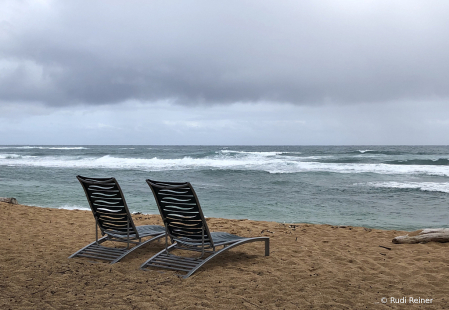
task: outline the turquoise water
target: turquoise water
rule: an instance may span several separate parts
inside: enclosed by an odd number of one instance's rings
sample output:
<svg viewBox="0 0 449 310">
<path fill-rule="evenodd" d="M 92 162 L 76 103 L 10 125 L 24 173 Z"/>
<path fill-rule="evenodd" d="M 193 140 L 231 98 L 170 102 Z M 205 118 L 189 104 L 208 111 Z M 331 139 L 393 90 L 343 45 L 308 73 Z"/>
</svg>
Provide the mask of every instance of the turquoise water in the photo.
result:
<svg viewBox="0 0 449 310">
<path fill-rule="evenodd" d="M 87 209 L 88 205 L 81 187 L 74 176 L 79 175 L 97 177 L 114 177 L 120 182 L 131 212 L 157 213 L 157 207 L 145 179 L 191 182 L 196 190 L 206 216 L 241 219 L 266 220 L 291 223 L 299 222 L 362 226 L 376 228 L 411 230 L 426 227 L 449 227 L 449 147 L 445 146 L 0 146 L 0 197 L 16 197 L 19 203 L 44 207 L 75 209 Z"/>
</svg>

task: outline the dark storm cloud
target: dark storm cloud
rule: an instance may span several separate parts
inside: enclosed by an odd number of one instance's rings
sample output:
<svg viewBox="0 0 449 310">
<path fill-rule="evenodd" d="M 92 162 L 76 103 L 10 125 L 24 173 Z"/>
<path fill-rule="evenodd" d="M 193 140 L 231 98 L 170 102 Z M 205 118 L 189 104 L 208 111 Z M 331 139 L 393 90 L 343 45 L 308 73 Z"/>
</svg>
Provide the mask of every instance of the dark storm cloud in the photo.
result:
<svg viewBox="0 0 449 310">
<path fill-rule="evenodd" d="M 135 99 L 145 101 L 155 101 L 168 98 L 180 103 L 222 103 L 268 101 L 304 104 L 326 102 L 375 102 L 407 99 L 444 98 L 449 97 L 449 42 L 449 21 L 445 13 L 449 8 L 448 1 L 261 1 L 113 1 L 103 2 L 77 1 L 1 2 L 0 7 L 0 77 L 0 101 L 39 101 L 55 105 L 75 103 L 109 103 Z"/>
</svg>

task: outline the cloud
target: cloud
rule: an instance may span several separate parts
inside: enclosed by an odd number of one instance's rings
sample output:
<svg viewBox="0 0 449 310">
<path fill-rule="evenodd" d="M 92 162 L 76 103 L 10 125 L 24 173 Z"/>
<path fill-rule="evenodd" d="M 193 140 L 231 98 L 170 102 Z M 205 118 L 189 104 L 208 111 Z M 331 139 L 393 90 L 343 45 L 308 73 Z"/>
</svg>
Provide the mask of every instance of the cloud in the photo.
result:
<svg viewBox="0 0 449 310">
<path fill-rule="evenodd" d="M 178 105 L 168 101 L 156 102 L 150 105 L 135 100 L 108 106 L 96 105 L 82 105 L 68 106 L 63 108 L 33 103 L 26 103 L 10 106 L 0 103 L 0 144 L 61 145 L 109 144 L 116 145 L 268 145 L 326 145 L 357 144 L 361 145 L 380 144 L 447 144 L 447 133 L 449 129 L 449 100 L 388 102 L 381 105 L 364 104 L 356 105 L 346 105 L 326 104 L 317 106 L 271 103 L 237 103 L 226 105 L 214 105 L 207 108 L 200 106 Z"/>
<path fill-rule="evenodd" d="M 84 103 L 89 104 L 121 103 L 131 99 L 149 103 L 167 99 L 178 104 L 231 104 L 237 102 L 275 102 L 300 104 L 388 102 L 394 100 L 419 100 L 445 98 L 449 97 L 449 63 L 447 56 L 449 49 L 449 20 L 445 17 L 449 4 L 445 1 L 267 1 L 133 1 L 125 3 L 121 1 L 96 2 L 69 1 L 3 1 L 0 7 L 0 100 L 10 102 L 36 101 L 55 106 Z"/>
</svg>

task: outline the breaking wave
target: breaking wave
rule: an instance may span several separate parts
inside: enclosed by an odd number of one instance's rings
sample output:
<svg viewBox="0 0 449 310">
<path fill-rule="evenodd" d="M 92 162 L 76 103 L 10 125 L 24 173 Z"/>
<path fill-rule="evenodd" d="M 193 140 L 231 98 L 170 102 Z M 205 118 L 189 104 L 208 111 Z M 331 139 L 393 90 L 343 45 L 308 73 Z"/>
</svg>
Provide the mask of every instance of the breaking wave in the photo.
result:
<svg viewBox="0 0 449 310">
<path fill-rule="evenodd" d="M 0 149 L 32 149 L 51 150 L 78 150 L 89 149 L 85 147 L 74 147 L 50 146 L 45 146 L 47 147 L 41 146 L 1 146 Z"/>
<path fill-rule="evenodd" d="M 406 189 L 417 189 L 423 191 L 436 192 L 449 193 L 449 183 L 443 182 L 445 183 L 431 182 L 403 182 L 405 183 L 399 182 L 370 182 L 366 185 L 379 188 L 383 188 Z"/>
<path fill-rule="evenodd" d="M 431 160 L 411 161 L 416 164 L 373 163 L 358 162 L 355 158 L 354 162 L 342 160 L 324 160 L 325 156 L 302 156 L 293 154 L 297 156 L 285 156 L 285 152 L 252 152 L 225 150 L 221 150 L 214 154 L 196 158 L 189 156 L 184 156 L 177 158 L 165 158 L 155 157 L 147 158 L 121 157 L 110 155 L 98 156 L 89 156 L 85 155 L 79 156 L 54 155 L 50 156 L 31 156 L 15 154 L 0 154 L 0 165 L 7 166 L 24 166 L 66 168 L 91 168 L 118 169 L 152 171 L 196 169 L 194 170 L 247 170 L 262 171 L 270 173 L 290 173 L 313 172 L 348 173 L 404 174 L 432 175 L 439 176 L 449 176 L 449 166 L 446 159 L 435 162 Z"/>
</svg>

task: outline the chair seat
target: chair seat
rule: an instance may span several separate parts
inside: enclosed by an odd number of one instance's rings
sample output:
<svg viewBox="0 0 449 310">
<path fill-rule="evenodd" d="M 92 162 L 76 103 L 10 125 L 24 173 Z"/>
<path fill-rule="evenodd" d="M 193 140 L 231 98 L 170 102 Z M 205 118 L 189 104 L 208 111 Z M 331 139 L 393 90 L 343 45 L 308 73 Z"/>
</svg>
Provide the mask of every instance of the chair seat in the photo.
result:
<svg viewBox="0 0 449 310">
<path fill-rule="evenodd" d="M 247 238 L 234 235 L 229 233 L 218 231 L 214 232 L 212 232 L 210 233 L 215 245 L 221 245 L 229 243 L 233 243 Z"/>
<path fill-rule="evenodd" d="M 232 243 L 243 240 L 243 239 L 247 239 L 247 238 L 239 236 L 224 232 L 211 232 L 211 236 L 215 245 L 217 246 L 227 244 Z"/>
<path fill-rule="evenodd" d="M 165 229 L 163 226 L 155 225 L 143 225 L 141 226 L 137 226 L 136 228 L 140 236 L 143 237 L 150 236 L 158 234 L 165 233 Z"/>
<path fill-rule="evenodd" d="M 211 237 L 213 242 L 215 246 L 219 246 L 229 244 L 231 244 L 248 238 L 238 236 L 224 232 L 211 232 Z M 188 245 L 191 246 L 200 246 L 202 245 L 202 241 L 201 239 L 179 238 L 175 238 L 174 240 L 182 244 Z M 204 244 L 205 248 L 209 248 L 211 247 L 211 243 L 206 240 Z"/>
<path fill-rule="evenodd" d="M 153 225 L 144 225 L 140 226 L 136 226 L 136 229 L 138 233 L 141 238 L 143 237 L 152 236 L 160 234 L 165 233 L 165 229 L 163 226 Z M 110 232 L 106 231 L 107 234 L 113 237 L 120 238 L 127 238 L 127 234 L 122 232 L 118 233 Z M 136 235 L 134 234 L 130 234 L 129 237 L 131 239 L 136 239 Z"/>
</svg>

